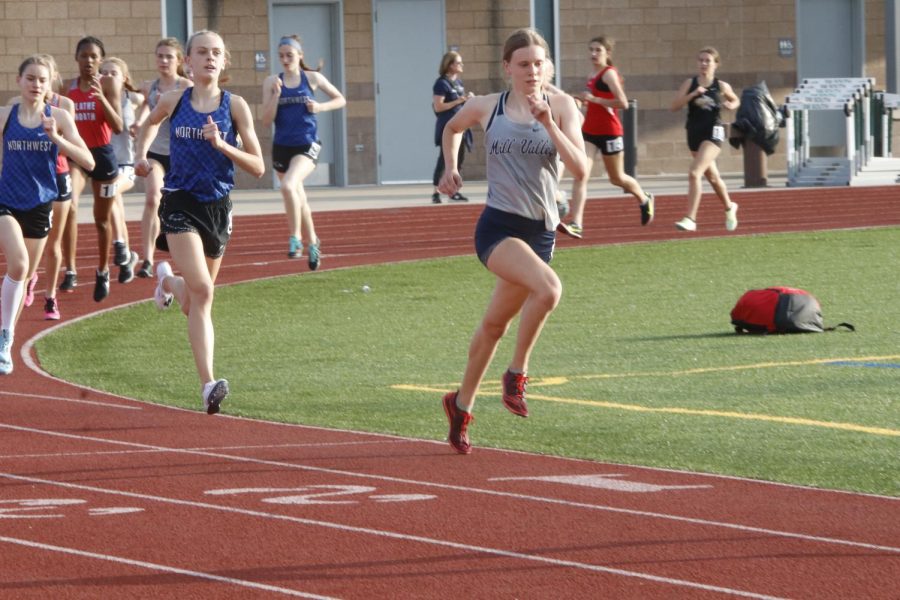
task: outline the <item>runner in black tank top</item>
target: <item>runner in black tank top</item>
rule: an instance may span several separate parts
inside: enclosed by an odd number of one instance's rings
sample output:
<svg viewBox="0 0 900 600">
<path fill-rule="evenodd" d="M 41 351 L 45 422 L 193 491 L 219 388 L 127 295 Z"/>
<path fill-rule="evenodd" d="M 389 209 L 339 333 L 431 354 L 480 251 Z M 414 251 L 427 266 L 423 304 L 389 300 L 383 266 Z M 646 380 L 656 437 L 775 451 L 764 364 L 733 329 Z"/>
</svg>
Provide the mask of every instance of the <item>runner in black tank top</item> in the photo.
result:
<svg viewBox="0 0 900 600">
<path fill-rule="evenodd" d="M 708 47 L 700 50 L 697 57 L 698 75 L 683 82 L 671 104 L 671 111 L 679 111 L 687 106 L 688 110 L 686 125 L 688 145 L 693 158 L 689 172 L 688 210 L 686 216 L 675 224 L 677 229 L 683 231 L 697 231 L 696 219 L 702 192 L 702 177 L 706 177 L 724 206 L 726 230 L 733 231 L 738 227 L 737 215 L 738 205 L 730 200 L 724 181 L 720 177 L 715 160 L 721 151 L 721 144 L 725 136 L 724 127 L 720 119 L 720 109 L 736 110 L 741 103 L 729 84 L 716 78 L 715 74 L 719 61 L 719 54 L 714 48 Z"/>
</svg>

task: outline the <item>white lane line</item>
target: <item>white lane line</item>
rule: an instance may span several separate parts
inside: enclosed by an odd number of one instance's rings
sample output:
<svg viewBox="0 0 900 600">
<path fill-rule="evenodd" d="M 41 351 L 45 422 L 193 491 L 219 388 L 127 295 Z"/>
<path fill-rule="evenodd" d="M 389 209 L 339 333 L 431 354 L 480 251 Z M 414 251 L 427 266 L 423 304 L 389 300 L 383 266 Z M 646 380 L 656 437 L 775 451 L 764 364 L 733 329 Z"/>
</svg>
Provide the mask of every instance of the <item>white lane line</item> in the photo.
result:
<svg viewBox="0 0 900 600">
<path fill-rule="evenodd" d="M 768 600 L 781 600 L 777 597 L 747 591 L 615 568 L 512 551 L 384 530 L 355 526 L 332 522 L 199 502 L 102 488 L 80 484 L 0 473 L 0 477 L 18 481 L 110 495 L 196 508 L 209 509 L 238 515 L 264 518 L 336 530 L 345 533 L 354 533 L 407 542 L 415 542 L 463 551 L 523 560 L 556 566 L 610 574 L 671 585 L 721 593 L 734 596 Z M 0 541 L 11 539 L 0 537 Z M 95 557 L 102 558 L 102 554 Z"/>
<path fill-rule="evenodd" d="M 370 480 L 384 481 L 409 485 L 485 495 L 614 513 L 734 530 L 777 537 L 896 553 L 900 554 L 900 548 L 855 541 L 790 532 L 732 523 L 647 511 L 570 501 L 553 498 L 463 486 L 327 468 L 307 465 L 211 452 L 171 448 L 57 432 L 41 430 L 0 423 L 0 428 L 31 432 L 56 437 L 99 442 L 109 444 L 156 450 L 263 465 Z"/>
<path fill-rule="evenodd" d="M 380 440 L 353 442 L 288 443 L 278 444 L 240 445 L 222 446 L 192 447 L 181 449 L 185 451 L 206 451 L 276 449 L 299 448 L 313 448 L 357 446 L 380 444 L 414 443 L 418 440 L 407 439 L 409 440 L 397 439 L 399 440 Z M 48 453 L 16 454 L 0 455 L 0 459 L 66 458 L 93 456 L 98 457 L 116 455 L 149 454 L 165 452 L 172 452 L 170 448 L 150 448 L 146 449 L 103 451 L 61 452 Z"/>
<path fill-rule="evenodd" d="M 106 402 L 84 400 L 84 399 L 28 393 L 24 393 L 4 391 L 0 391 L 0 397 L 5 396 L 9 396 L 22 397 L 30 399 L 35 399 L 57 401 L 91 405 L 124 410 L 135 410 L 140 411 L 144 409 L 139 406 L 131 406 Z"/>
<path fill-rule="evenodd" d="M 252 589 L 283 594 L 296 597 L 325 600 L 334 600 L 329 596 L 323 596 L 246 580 L 220 576 L 209 573 L 184 569 L 176 567 L 110 555 L 42 543 L 4 536 L 0 536 L 0 542 L 42 550 L 73 555 L 81 557 L 100 560 L 158 571 L 240 586 Z"/>
</svg>

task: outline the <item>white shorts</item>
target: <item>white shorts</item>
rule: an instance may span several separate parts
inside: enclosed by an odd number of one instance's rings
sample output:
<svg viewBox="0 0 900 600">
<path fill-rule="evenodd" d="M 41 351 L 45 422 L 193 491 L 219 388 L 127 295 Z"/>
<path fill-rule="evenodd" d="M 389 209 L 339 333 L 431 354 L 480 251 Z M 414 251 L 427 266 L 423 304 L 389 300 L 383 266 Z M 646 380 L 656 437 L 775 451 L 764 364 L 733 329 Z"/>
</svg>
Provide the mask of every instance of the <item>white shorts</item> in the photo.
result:
<svg viewBox="0 0 900 600">
<path fill-rule="evenodd" d="M 132 164 L 119 164 L 118 169 L 119 176 L 131 182 L 135 182 L 136 178 L 134 167 Z"/>
</svg>

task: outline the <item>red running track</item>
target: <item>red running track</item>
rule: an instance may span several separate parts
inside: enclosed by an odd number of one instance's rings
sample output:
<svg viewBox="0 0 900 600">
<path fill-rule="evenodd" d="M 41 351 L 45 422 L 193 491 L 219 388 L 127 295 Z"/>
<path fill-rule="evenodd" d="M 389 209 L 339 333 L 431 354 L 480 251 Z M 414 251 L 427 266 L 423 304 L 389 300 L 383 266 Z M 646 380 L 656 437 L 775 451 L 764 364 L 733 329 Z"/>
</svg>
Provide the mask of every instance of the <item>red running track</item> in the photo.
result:
<svg viewBox="0 0 900 600">
<path fill-rule="evenodd" d="M 35 307 L 26 310 L 16 335 L 16 372 L 0 381 L 0 598 L 237 598 L 260 597 L 409 598 L 468 597 L 533 598 L 704 598 L 709 597 L 896 598 L 900 576 L 900 498 L 827 491 L 754 481 L 476 448 L 473 456 L 456 456 L 445 443 L 254 421 L 150 405 L 73 386 L 30 370 L 19 351 L 37 363 L 28 341 L 49 325 L 41 320 L 40 293 Z M 323 268 L 471 253 L 471 230 L 480 206 L 455 206 L 317 213 L 317 229 L 325 242 Z M 900 224 L 896 187 L 737 192 L 741 234 Z M 305 270 L 305 263 L 284 259 L 283 218 L 276 215 L 238 218 L 220 281 L 233 282 Z M 586 241 L 560 240 L 560 245 L 661 240 L 678 236 L 672 226 L 684 207 L 684 197 L 660 197 L 655 224 L 641 229 L 635 204 L 623 198 L 588 203 Z M 99 307 L 91 300 L 90 253 L 81 256 L 81 289 L 60 299 L 65 319 L 151 296 L 153 281 L 113 284 L 111 297 Z M 705 198 L 697 235 L 727 235 L 713 198 Z M 81 248 L 93 248 L 93 229 L 82 228 Z M 439 397 L 435 397 L 435 420 L 444 424 Z"/>
</svg>

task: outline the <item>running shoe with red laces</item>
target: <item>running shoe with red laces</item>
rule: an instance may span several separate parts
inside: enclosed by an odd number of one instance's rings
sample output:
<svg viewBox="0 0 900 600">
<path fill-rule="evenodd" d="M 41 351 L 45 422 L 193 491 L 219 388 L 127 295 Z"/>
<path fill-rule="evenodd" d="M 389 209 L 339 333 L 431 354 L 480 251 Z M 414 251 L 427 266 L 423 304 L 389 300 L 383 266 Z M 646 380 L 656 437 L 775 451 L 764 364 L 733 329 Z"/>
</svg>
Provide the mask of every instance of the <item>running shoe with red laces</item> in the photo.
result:
<svg viewBox="0 0 900 600">
<path fill-rule="evenodd" d="M 507 370 L 504 374 L 502 380 L 503 389 L 502 400 L 505 407 L 514 414 L 523 417 L 528 417 L 528 410 L 525 398 L 526 389 L 528 378 L 524 373 L 517 373 Z"/>
<path fill-rule="evenodd" d="M 449 422 L 449 427 L 448 441 L 453 449 L 460 454 L 470 454 L 472 451 L 472 447 L 469 441 L 467 430 L 469 424 L 473 422 L 474 418 L 471 414 L 459 409 L 456 403 L 458 392 L 458 391 L 447 393 L 443 398 L 443 406 Z"/>
</svg>

